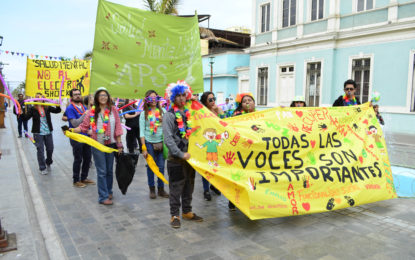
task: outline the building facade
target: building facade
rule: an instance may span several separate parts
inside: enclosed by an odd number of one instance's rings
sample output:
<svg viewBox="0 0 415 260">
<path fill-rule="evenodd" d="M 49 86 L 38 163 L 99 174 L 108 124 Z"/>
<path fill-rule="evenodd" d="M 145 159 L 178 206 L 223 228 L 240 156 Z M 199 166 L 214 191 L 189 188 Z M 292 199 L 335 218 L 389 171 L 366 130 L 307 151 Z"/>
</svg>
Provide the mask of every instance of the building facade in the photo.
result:
<svg viewBox="0 0 415 260">
<path fill-rule="evenodd" d="M 380 92 L 380 110 L 386 121 L 385 130 L 398 133 L 415 134 L 415 1 L 411 0 L 252 0 L 252 29 L 249 67 L 239 69 L 238 90 L 249 89 L 256 97 L 257 107 L 266 108 L 281 105 L 287 106 L 295 96 L 300 95 L 305 97 L 308 106 L 331 106 L 336 98 L 343 93 L 343 82 L 352 77 L 358 84 L 357 97 L 363 102 L 369 101 L 373 92 Z"/>
<path fill-rule="evenodd" d="M 203 66 L 204 82 L 204 91 L 210 91 L 211 77 L 211 65 L 210 63 L 213 57 L 212 72 L 212 91 L 215 95 L 217 99 L 217 104 L 221 104 L 225 103 L 225 97 L 235 98 L 239 91 L 238 86 L 239 84 L 238 79 L 238 67 L 249 66 L 249 54 L 247 54 L 242 51 L 238 51 L 229 51 L 203 56 L 202 61 Z"/>
</svg>

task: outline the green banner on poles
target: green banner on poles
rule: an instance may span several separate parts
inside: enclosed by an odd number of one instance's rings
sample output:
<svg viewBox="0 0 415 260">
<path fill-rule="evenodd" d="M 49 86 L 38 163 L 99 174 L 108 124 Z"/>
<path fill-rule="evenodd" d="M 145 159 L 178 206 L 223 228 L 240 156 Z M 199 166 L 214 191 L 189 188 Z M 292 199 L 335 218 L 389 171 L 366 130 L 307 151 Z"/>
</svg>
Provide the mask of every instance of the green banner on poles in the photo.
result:
<svg viewBox="0 0 415 260">
<path fill-rule="evenodd" d="M 144 96 L 145 92 L 151 89 L 155 90 L 162 96 L 167 85 L 178 80 L 185 80 L 192 88 L 195 93 L 203 92 L 203 82 L 202 61 L 201 57 L 199 29 L 197 16 L 189 17 L 180 17 L 155 13 L 100 0 L 98 5 L 92 63 L 90 90 L 92 94 L 98 87 L 106 87 L 113 96 L 124 98 L 135 98 Z"/>
</svg>

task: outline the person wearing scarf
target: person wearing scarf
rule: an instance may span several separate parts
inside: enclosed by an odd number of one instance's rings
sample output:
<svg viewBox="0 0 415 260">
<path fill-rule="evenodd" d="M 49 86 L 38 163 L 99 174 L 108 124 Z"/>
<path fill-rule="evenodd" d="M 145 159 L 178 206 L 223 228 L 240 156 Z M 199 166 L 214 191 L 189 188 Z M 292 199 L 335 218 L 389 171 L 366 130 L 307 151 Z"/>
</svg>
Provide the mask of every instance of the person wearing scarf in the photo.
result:
<svg viewBox="0 0 415 260">
<path fill-rule="evenodd" d="M 123 132 L 121 125 L 118 109 L 113 104 L 110 95 L 106 89 L 100 86 L 95 93 L 94 98 L 94 106 L 85 113 L 87 113 L 82 123 L 78 127 L 70 129 L 76 133 L 86 133 L 92 128 L 91 138 L 111 148 L 118 149 L 120 154 L 123 150 L 123 145 L 121 139 Z M 92 153 L 94 160 L 97 173 L 98 201 L 100 204 L 107 205 L 113 205 L 113 173 L 114 153 L 104 153 L 93 147 L 92 148 Z"/>
<path fill-rule="evenodd" d="M 139 123 L 140 135 L 142 146 L 142 153 L 144 158 L 147 158 L 148 154 L 152 156 L 159 169 L 160 173 L 164 174 L 165 161 L 163 155 L 163 133 L 162 124 L 163 114 L 167 112 L 160 105 L 161 97 L 153 90 L 148 90 L 145 95 L 144 111 L 140 114 Z M 149 196 L 151 200 L 156 198 L 154 178 L 154 173 L 147 165 L 147 171 L 148 183 L 150 191 Z M 169 198 L 169 194 L 164 191 L 164 182 L 159 178 L 157 179 L 158 197 Z"/>
<path fill-rule="evenodd" d="M 33 117 L 32 128 L 33 137 L 35 141 L 35 145 L 37 149 L 37 157 L 39 168 L 40 174 L 45 175 L 51 172 L 51 164 L 53 163 L 52 156 L 54 148 L 52 132 L 53 132 L 53 128 L 50 113 L 56 113 L 56 114 L 61 112 L 60 106 L 49 106 L 35 105 L 26 110 L 28 111 L 22 115 L 22 120 L 28 120 Z M 41 93 L 37 93 L 35 98 L 45 98 Z M 45 159 L 44 150 L 44 146 L 46 149 L 46 161 Z"/>
<path fill-rule="evenodd" d="M 170 83 L 166 89 L 165 98 L 172 103 L 171 108 L 164 115 L 162 125 L 163 129 L 164 141 L 169 150 L 169 154 L 167 163 L 167 167 L 169 178 L 169 188 L 170 194 L 169 198 L 171 219 L 169 224 L 174 228 L 180 228 L 180 206 L 182 209 L 182 218 L 188 220 L 199 222 L 204 221 L 201 217 L 192 212 L 192 194 L 194 189 L 195 171 L 187 161 L 191 156 L 188 152 L 188 138 L 191 132 L 190 114 L 189 107 L 191 102 L 192 94 L 190 86 L 185 81 L 179 81 L 176 83 Z"/>
<path fill-rule="evenodd" d="M 74 140 L 70 139 L 70 145 L 71 143 L 74 158 L 73 167 L 73 183 L 74 187 L 82 188 L 88 186 L 96 183 L 88 178 L 88 175 L 90 166 L 91 158 L 91 147 L 87 144 L 78 142 Z M 87 107 L 82 104 L 81 90 L 77 89 L 71 89 L 69 93 L 71 100 L 71 104 L 67 107 L 65 111 L 67 119 L 70 128 L 76 127 L 80 125 L 84 119 L 86 115 Z"/>
<path fill-rule="evenodd" d="M 344 82 L 344 90 L 345 94 L 338 97 L 338 99 L 334 102 L 333 106 L 350 106 L 359 105 L 361 104 L 359 100 L 355 97 L 355 93 L 357 85 L 355 81 L 351 79 L 350 79 Z"/>
</svg>

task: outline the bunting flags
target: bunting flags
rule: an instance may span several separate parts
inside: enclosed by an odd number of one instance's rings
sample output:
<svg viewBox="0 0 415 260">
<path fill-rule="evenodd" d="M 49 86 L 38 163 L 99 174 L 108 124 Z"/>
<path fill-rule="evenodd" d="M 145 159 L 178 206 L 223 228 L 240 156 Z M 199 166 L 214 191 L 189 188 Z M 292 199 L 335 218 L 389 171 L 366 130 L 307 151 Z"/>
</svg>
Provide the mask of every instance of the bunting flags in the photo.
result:
<svg viewBox="0 0 415 260">
<path fill-rule="evenodd" d="M 34 54 L 30 54 L 25 52 L 21 52 L 5 50 L 0 50 L 0 55 L 9 55 L 17 57 L 29 57 L 32 59 L 39 59 L 56 60 L 60 60 L 61 57 L 65 60 L 72 60 L 72 58 L 65 57 L 61 56 L 58 57 L 56 56 L 42 55 Z"/>
</svg>

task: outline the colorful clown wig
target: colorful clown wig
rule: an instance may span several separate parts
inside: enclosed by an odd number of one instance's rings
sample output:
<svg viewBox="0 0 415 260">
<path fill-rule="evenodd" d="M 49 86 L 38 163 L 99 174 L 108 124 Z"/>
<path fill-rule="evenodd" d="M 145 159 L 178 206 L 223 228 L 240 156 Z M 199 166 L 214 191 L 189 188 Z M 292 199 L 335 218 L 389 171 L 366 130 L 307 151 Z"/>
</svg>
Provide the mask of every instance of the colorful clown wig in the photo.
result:
<svg viewBox="0 0 415 260">
<path fill-rule="evenodd" d="M 190 99 L 192 96 L 192 92 L 191 88 L 185 81 L 181 80 L 180 80 L 175 83 L 170 83 L 167 87 L 165 91 L 165 99 L 168 100 L 173 103 L 177 94 L 180 94 L 185 93 L 186 95 L 186 100 L 190 100 Z"/>
<path fill-rule="evenodd" d="M 245 92 L 247 93 L 243 93 L 237 94 L 235 101 L 237 104 L 238 106 L 242 101 L 243 97 L 247 95 L 251 97 L 254 101 L 255 100 L 252 93 L 250 92 Z"/>
</svg>

